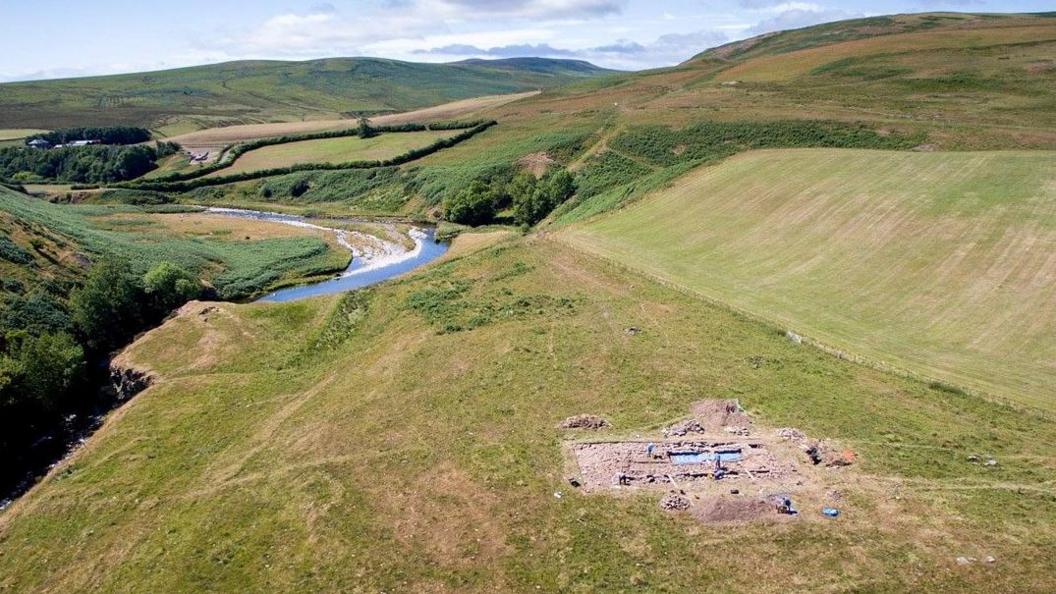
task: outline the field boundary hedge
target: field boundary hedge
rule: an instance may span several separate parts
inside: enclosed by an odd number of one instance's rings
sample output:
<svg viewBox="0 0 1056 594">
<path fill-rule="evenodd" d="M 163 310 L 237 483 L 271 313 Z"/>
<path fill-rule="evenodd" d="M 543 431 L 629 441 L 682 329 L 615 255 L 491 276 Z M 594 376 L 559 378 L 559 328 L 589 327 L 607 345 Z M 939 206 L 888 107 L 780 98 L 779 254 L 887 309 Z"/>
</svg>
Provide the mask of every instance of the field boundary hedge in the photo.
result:
<svg viewBox="0 0 1056 594">
<path fill-rule="evenodd" d="M 216 185 L 300 171 L 364 168 L 399 165 L 461 142 L 497 123 L 493 120 L 482 121 L 429 123 L 431 124 L 409 123 L 371 128 L 378 134 L 447 130 L 466 130 L 450 139 L 442 139 L 432 144 L 383 161 L 356 161 L 336 164 L 328 163 L 308 163 L 217 177 L 211 179 L 224 181 L 197 185 L 188 185 L 183 191 L 206 185 Z M 339 130 L 289 135 L 261 139 L 237 144 L 229 148 L 216 163 L 188 172 L 171 174 L 155 178 L 149 181 L 133 181 L 118 187 L 161 190 L 159 186 L 174 186 L 182 182 L 199 181 L 206 175 L 229 168 L 244 154 L 264 147 L 298 142 L 356 136 L 360 133 L 358 127 Z M 453 140 L 452 144 L 444 144 Z"/>
</svg>

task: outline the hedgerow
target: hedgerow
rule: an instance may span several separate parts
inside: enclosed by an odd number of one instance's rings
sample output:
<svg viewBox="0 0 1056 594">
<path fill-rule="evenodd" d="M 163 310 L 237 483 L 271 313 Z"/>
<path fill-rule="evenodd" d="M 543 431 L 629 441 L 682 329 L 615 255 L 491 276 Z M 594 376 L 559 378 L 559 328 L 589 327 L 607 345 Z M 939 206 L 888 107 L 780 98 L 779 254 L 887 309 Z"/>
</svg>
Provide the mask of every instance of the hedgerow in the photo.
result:
<svg viewBox="0 0 1056 594">
<path fill-rule="evenodd" d="M 880 134 L 875 130 L 866 126 L 832 122 L 810 121 L 781 121 L 777 122 L 702 122 L 676 131 L 662 126 L 645 126 L 631 129 L 611 140 L 609 146 L 628 155 L 642 158 L 657 166 L 668 166 L 683 162 L 707 160 L 725 157 L 742 151 L 763 148 L 793 148 L 798 147 L 837 148 L 906 149 L 921 143 L 922 138 Z"/>
<path fill-rule="evenodd" d="M 480 123 L 465 131 L 452 137 L 441 139 L 427 146 L 413 149 L 389 159 L 369 161 L 355 161 L 343 163 L 308 163 L 293 165 L 286 167 L 244 172 L 217 177 L 205 178 L 200 177 L 184 181 L 151 180 L 118 185 L 118 187 L 169 192 L 187 192 L 199 188 L 252 180 L 304 171 L 316 171 L 366 169 L 397 166 L 416 160 L 464 141 L 496 124 L 494 120 Z M 208 166 L 197 171 L 195 175 L 202 175 L 210 172 Z M 283 142 L 293 142 L 307 139 L 298 137 L 296 140 L 287 140 Z M 320 136 L 319 138 L 339 137 L 337 136 Z"/>
<path fill-rule="evenodd" d="M 300 134 L 294 134 L 255 140 L 234 145 L 224 152 L 216 163 L 185 172 L 177 172 L 154 178 L 145 184 L 171 183 L 197 179 L 215 172 L 231 167 L 238 158 L 247 152 L 265 147 L 304 141 L 340 138 L 354 136 L 362 136 L 362 130 L 357 127 L 339 130 Z M 411 123 L 374 127 L 370 128 L 373 133 L 399 133 L 428 131 L 426 130 L 483 129 L 497 123 L 493 121 L 476 121 L 474 122 L 452 122 L 425 124 Z M 343 164 L 305 164 L 288 168 L 271 169 L 266 171 L 320 169 L 334 169 L 357 168 L 350 163 Z M 384 161 L 363 161 L 356 164 L 385 163 Z M 214 179 L 228 179 L 241 174 Z M 359 165 L 360 168 L 381 165 Z M 393 158 L 399 159 L 402 155 Z M 442 140 L 433 145 L 439 144 Z"/>
<path fill-rule="evenodd" d="M 577 175 L 577 198 L 561 207 L 556 217 L 559 222 L 566 223 L 609 210 L 659 187 L 692 168 L 708 162 L 714 162 L 747 150 L 769 148 L 861 148 L 891 150 L 905 150 L 923 143 L 926 137 L 922 132 L 914 135 L 882 134 L 864 125 L 819 121 L 728 122 L 708 122 L 696 124 L 677 130 L 660 126 L 642 126 L 629 129 L 608 142 L 610 149 L 592 157 Z"/>
</svg>

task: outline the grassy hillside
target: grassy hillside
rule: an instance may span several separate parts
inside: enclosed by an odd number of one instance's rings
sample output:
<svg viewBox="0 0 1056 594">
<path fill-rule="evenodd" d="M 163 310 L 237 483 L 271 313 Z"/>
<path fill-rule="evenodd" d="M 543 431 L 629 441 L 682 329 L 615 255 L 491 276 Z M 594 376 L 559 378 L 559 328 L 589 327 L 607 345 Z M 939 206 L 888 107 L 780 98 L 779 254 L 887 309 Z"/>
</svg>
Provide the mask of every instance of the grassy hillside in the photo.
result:
<svg viewBox="0 0 1056 594">
<path fill-rule="evenodd" d="M 918 49 L 915 45 L 903 45 L 908 38 L 901 36 L 915 33 L 942 32 L 936 39 L 940 39 L 950 32 L 969 32 L 999 28 L 1013 29 L 1026 26 L 1048 26 L 1053 14 L 980 14 L 935 12 L 928 13 L 891 15 L 839 21 L 767 34 L 709 49 L 691 58 L 688 62 L 700 62 L 712 60 L 732 62 L 745 62 L 759 57 L 775 56 L 866 39 L 879 39 L 900 50 Z M 975 39 L 985 38 L 985 33 Z M 954 33 L 955 38 L 962 33 Z"/>
<path fill-rule="evenodd" d="M 27 495 L 0 513 L 0 590 L 19 592 L 217 591 L 490 592 L 700 591 L 1051 592 L 1056 590 L 1056 454 L 1053 359 L 1056 158 L 1051 150 L 949 152 L 953 149 L 1056 149 L 1052 17 L 917 15 L 838 23 L 758 39 L 710 52 L 675 68 L 587 79 L 487 109 L 499 124 L 461 144 L 401 167 L 297 173 L 187 192 L 179 200 L 349 212 L 432 211 L 451 192 L 543 162 L 575 171 L 580 193 L 550 216 L 539 234 L 458 244 L 447 260 L 367 291 L 286 304 L 196 304 L 134 343 L 117 362 L 152 374 L 156 383 L 109 418 L 99 433 Z M 762 432 L 792 426 L 857 454 L 850 468 L 803 465 L 785 485 L 802 512 L 794 519 L 715 525 L 659 509 L 660 486 L 586 494 L 568 481 L 577 472 L 562 445 L 574 440 L 655 436 L 702 398 L 739 398 Z M 33 214 L 42 224 L 120 249 L 158 234 L 132 214 L 110 209 L 101 224 L 84 208 Z M 298 110 L 330 101 L 261 78 L 259 84 L 285 104 L 253 102 L 241 87 L 228 91 L 250 106 L 244 114 L 194 115 L 169 129 L 228 118 L 291 119 L 326 115 Z M 837 357 L 786 337 L 788 327 L 851 352 L 944 380 L 918 379 Z M 750 476 L 707 484 L 734 498 L 775 495 L 775 488 Z M 557 429 L 560 420 L 581 413 L 603 415 L 613 427 L 589 434 Z M 821 516 L 821 506 L 834 502 L 842 513 L 835 521 Z M 330 118 L 353 108 L 326 104 Z M 179 243 L 191 258 L 206 248 Z"/>
<path fill-rule="evenodd" d="M 562 232 L 574 244 L 770 319 L 840 349 L 1056 411 L 1050 387 L 1056 384 L 1056 259 L 1056 154 L 1050 152 L 910 153 L 834 150 L 792 150 L 750 152 L 716 167 L 695 170 L 665 190 L 611 216 L 602 217 Z"/>
<path fill-rule="evenodd" d="M 422 64 L 370 58 L 336 58 L 303 62 L 247 61 L 145 73 L 87 78 L 0 84 L 0 128 L 49 128 L 78 125 L 136 124 L 156 128 L 167 135 L 220 125 L 310 119 L 324 119 L 409 110 L 465 98 L 538 89 L 605 74 L 609 72 L 579 61 L 535 59 L 528 61 L 478 61 L 456 64 Z"/>
<path fill-rule="evenodd" d="M 301 230 L 283 225 L 241 221 L 200 214 L 158 213 L 147 216 L 142 209 L 131 207 L 56 205 L 0 188 L 0 211 L 17 238 L 17 229 L 29 230 L 26 241 L 29 252 L 39 252 L 40 266 L 46 270 L 59 269 L 48 274 L 73 279 L 84 274 L 84 264 L 78 265 L 78 253 L 90 260 L 96 260 L 106 255 L 116 255 L 128 260 L 141 274 L 160 261 L 174 262 L 212 282 L 221 296 L 232 298 L 249 296 L 284 282 L 325 274 L 345 268 L 349 254 L 332 240 L 308 230 Z M 27 288 L 39 284 L 32 267 L 23 267 Z M 34 235 L 51 239 L 47 241 L 37 238 L 42 246 L 38 251 L 32 247 Z M 188 219 L 177 224 L 174 219 Z"/>
<path fill-rule="evenodd" d="M 777 329 L 750 321 L 545 240 L 518 240 L 364 293 L 282 305 L 222 306 L 205 316 L 193 310 L 140 340 L 121 360 L 157 374 L 160 381 L 120 411 L 76 457 L 0 517 L 0 586 L 19 592 L 262 590 L 301 591 L 690 591 L 773 592 L 830 590 L 1050 592 L 1056 520 L 1052 483 L 1056 450 L 1046 418 L 873 371 L 788 342 Z M 703 397 L 738 397 L 759 421 L 835 438 L 859 452 L 859 466 L 816 471 L 842 493 L 840 519 L 821 518 L 814 499 L 801 499 L 802 516 L 791 522 L 711 526 L 658 510 L 656 492 L 583 495 L 567 483 L 557 421 L 583 411 L 607 416 L 621 436 L 655 429 L 685 414 L 688 403 Z M 959 567 L 956 556 L 995 556 L 997 563 Z M 998 466 L 984 468 L 967 457 L 976 452 L 997 457 Z"/>
</svg>

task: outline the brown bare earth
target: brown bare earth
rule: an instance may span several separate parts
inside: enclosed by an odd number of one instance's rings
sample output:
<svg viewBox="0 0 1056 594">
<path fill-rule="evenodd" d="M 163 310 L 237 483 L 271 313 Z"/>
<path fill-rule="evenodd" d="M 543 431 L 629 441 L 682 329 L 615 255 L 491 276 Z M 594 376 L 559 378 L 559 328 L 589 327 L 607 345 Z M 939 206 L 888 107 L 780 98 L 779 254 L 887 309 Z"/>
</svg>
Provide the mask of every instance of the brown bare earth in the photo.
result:
<svg viewBox="0 0 1056 594">
<path fill-rule="evenodd" d="M 810 509 L 815 518 L 821 508 L 834 504 L 835 486 L 848 480 L 846 467 L 855 461 L 854 453 L 826 441 L 811 440 L 798 430 L 756 428 L 736 400 L 703 400 L 690 406 L 691 416 L 663 430 L 661 435 L 636 436 L 632 439 L 615 439 L 566 442 L 569 483 L 585 493 L 618 495 L 644 491 L 667 492 L 659 501 L 660 508 L 670 512 L 688 512 L 692 517 L 707 523 L 739 522 L 780 519 L 790 520 L 798 516 L 798 506 Z M 603 419 L 590 415 L 578 415 L 561 422 L 560 427 L 566 429 L 606 429 Z"/>
<path fill-rule="evenodd" d="M 355 120 L 340 119 L 241 125 L 207 129 L 171 137 L 169 140 L 179 143 L 185 150 L 198 153 L 209 152 L 211 161 L 226 147 L 236 143 L 262 138 L 346 129 L 356 126 Z M 454 118 L 503 105 L 521 99 L 537 95 L 538 91 L 522 93 L 477 97 L 407 112 L 376 117 L 371 119 L 371 123 L 378 125 L 393 125 L 412 122 L 426 122 Z"/>
<path fill-rule="evenodd" d="M 533 174 L 536 178 L 540 178 L 545 174 L 548 167 L 556 162 L 547 152 L 536 152 L 524 156 L 517 160 L 517 165 L 523 169 L 528 171 Z"/>
</svg>

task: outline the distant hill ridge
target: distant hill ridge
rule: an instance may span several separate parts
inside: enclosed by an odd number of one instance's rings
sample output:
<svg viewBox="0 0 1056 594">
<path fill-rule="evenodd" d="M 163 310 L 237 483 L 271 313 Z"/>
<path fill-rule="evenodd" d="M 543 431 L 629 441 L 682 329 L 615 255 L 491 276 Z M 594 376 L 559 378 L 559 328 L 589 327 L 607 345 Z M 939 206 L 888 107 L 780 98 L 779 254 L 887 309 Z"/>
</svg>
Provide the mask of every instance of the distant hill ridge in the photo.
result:
<svg viewBox="0 0 1056 594">
<path fill-rule="evenodd" d="M 0 128 L 53 128 L 80 125 L 132 124 L 160 129 L 168 135 L 218 125 L 347 117 L 409 110 L 466 98 L 546 88 L 613 72 L 583 61 L 541 58 L 517 58 L 493 60 L 472 60 L 442 64 L 408 62 L 378 58 L 330 58 L 297 62 L 258 60 L 240 61 L 151 72 L 80 78 L 0 84 Z"/>
<path fill-rule="evenodd" d="M 1056 25 L 1056 12 L 1024 14 L 982 14 L 935 12 L 870 17 L 832 22 L 795 29 L 773 32 L 707 49 L 687 60 L 684 64 L 715 60 L 730 61 L 741 61 L 763 56 L 771 56 L 862 39 L 917 32 L 961 30 L 967 31 L 1000 27 L 1048 26 Z"/>
</svg>

